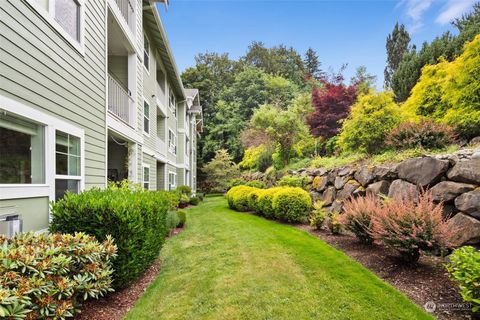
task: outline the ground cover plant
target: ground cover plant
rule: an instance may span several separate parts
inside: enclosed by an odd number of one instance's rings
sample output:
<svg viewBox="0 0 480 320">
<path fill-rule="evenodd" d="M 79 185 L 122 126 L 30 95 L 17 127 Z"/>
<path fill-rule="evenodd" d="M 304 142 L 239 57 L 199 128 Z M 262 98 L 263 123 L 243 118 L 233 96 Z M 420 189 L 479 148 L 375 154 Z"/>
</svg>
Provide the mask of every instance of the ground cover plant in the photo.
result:
<svg viewBox="0 0 480 320">
<path fill-rule="evenodd" d="M 235 212 L 229 209 L 224 197 L 210 197 L 200 206 L 187 209 L 188 227 L 183 232 L 169 240 L 162 252 L 162 268 L 158 277 L 127 315 L 126 319 L 282 319 L 393 319 L 433 319 L 403 295 L 341 252 L 303 231 L 253 215 Z"/>
<path fill-rule="evenodd" d="M 78 310 L 84 300 L 101 297 L 112 290 L 112 261 L 116 256 L 116 247 L 112 238 L 108 235 L 101 244 L 93 237 L 82 233 L 68 234 L 37 234 L 31 233 L 18 234 L 10 239 L 0 235 L 0 319 L 63 319 L 73 317 Z"/>
</svg>

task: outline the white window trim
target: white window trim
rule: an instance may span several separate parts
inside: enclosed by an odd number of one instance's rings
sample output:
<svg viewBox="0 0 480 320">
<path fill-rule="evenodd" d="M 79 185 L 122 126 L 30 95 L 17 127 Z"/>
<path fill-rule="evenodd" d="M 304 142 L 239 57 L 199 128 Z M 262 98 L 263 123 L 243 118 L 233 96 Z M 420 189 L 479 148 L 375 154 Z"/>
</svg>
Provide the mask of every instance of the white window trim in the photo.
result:
<svg viewBox="0 0 480 320">
<path fill-rule="evenodd" d="M 142 188 L 144 188 L 146 182 L 148 184 L 148 188 L 146 188 L 146 190 L 150 190 L 150 173 L 151 173 L 150 169 L 150 165 L 145 163 L 143 163 L 142 166 Z M 149 175 L 149 179 L 147 182 L 145 179 L 145 173 L 144 171 L 146 167 L 148 170 Z"/>
<path fill-rule="evenodd" d="M 175 119 L 177 119 L 177 107 L 176 98 L 171 87 L 169 85 L 168 103 L 168 107 L 172 114 Z M 173 95 L 174 102 L 172 106 L 170 96 Z"/>
<path fill-rule="evenodd" d="M 55 200 L 55 181 L 56 177 L 55 164 L 56 132 L 58 130 L 75 136 L 80 138 L 80 168 L 81 172 L 80 181 L 80 192 L 85 189 L 85 134 L 84 130 L 60 119 L 47 114 L 13 99 L 0 95 L 0 110 L 5 110 L 12 113 L 33 121 L 45 127 L 45 156 L 44 161 L 45 179 L 45 183 L 41 184 L 0 184 L 0 200 L 39 197 L 49 197 L 50 202 Z"/>
<path fill-rule="evenodd" d="M 177 143 L 177 137 L 174 131 L 169 128 L 168 131 L 169 131 L 168 142 L 168 151 L 173 155 L 177 155 L 177 149 L 176 151 Z M 172 135 L 174 138 L 173 144 L 171 144 L 170 133 L 171 131 Z"/>
<path fill-rule="evenodd" d="M 177 173 L 173 171 L 170 171 L 169 169 L 168 174 L 168 191 L 173 190 L 177 188 Z M 170 187 L 170 175 L 173 175 L 174 177 L 174 185 L 173 183 Z"/>
<path fill-rule="evenodd" d="M 146 74 L 150 75 L 151 61 L 151 54 L 150 50 L 151 46 L 150 38 L 149 40 L 145 33 L 144 35 L 144 39 L 145 41 L 145 37 L 148 41 L 148 49 L 147 53 L 148 57 L 148 69 L 147 66 L 146 67 L 144 59 L 145 51 L 145 44 L 143 44 L 142 57 L 142 63 L 144 70 L 148 73 Z"/>
<path fill-rule="evenodd" d="M 150 137 L 151 123 L 150 119 L 151 105 L 145 97 L 143 99 L 143 103 L 144 103 L 142 107 L 143 107 L 142 114 L 142 120 L 143 134 L 149 137 Z M 148 118 L 149 128 L 148 126 L 149 131 L 145 131 L 145 127 L 144 123 L 145 119 L 145 102 L 149 107 L 148 106 L 149 112 L 147 120 Z"/>
<path fill-rule="evenodd" d="M 48 0 L 48 4 L 49 10 L 47 11 L 34 0 L 26 0 L 29 5 L 47 22 L 48 22 L 53 29 L 69 44 L 77 51 L 83 56 L 85 56 L 85 1 L 87 0 L 76 0 L 78 3 L 80 11 L 79 16 L 79 40 L 75 39 L 67 32 L 63 28 L 54 18 L 55 14 L 55 0 Z"/>
<path fill-rule="evenodd" d="M 83 174 L 84 167 L 83 169 L 82 163 L 84 162 L 84 158 L 82 156 L 82 151 L 81 149 L 80 158 L 80 175 L 72 175 L 56 174 L 56 135 L 57 131 L 60 131 L 74 137 L 79 138 L 80 138 L 80 141 L 81 147 L 84 142 L 80 137 L 65 131 L 56 128 L 55 133 L 55 148 L 54 152 L 55 154 L 54 162 L 55 182 L 57 181 L 55 180 L 74 180 L 79 182 L 79 193 L 83 190 L 81 186 L 82 184 L 82 177 L 84 173 Z M 55 190 L 55 186 L 54 184 L 54 188 Z"/>
</svg>

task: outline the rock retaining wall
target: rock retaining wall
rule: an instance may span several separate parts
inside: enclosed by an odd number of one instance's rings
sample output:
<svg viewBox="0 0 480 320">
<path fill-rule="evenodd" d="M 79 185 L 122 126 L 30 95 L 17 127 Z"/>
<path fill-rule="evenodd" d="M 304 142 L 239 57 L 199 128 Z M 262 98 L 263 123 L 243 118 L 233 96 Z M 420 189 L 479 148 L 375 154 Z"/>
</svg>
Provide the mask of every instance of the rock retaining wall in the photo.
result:
<svg viewBox="0 0 480 320">
<path fill-rule="evenodd" d="M 363 196 L 367 194 L 377 195 L 382 194 L 392 197 L 401 196 L 407 194 L 417 196 L 422 189 L 430 189 L 436 202 L 444 202 L 444 212 L 446 217 L 450 217 L 450 223 L 454 226 L 463 229 L 456 240 L 458 245 L 465 244 L 480 244 L 480 151 L 463 150 L 453 154 L 437 156 L 429 156 L 413 158 L 395 164 L 372 166 L 365 166 L 354 165 L 333 169 L 304 169 L 288 172 L 294 176 L 305 176 L 309 181 L 307 188 L 313 200 L 322 200 L 329 211 L 342 212 L 343 202 L 351 196 Z"/>
</svg>

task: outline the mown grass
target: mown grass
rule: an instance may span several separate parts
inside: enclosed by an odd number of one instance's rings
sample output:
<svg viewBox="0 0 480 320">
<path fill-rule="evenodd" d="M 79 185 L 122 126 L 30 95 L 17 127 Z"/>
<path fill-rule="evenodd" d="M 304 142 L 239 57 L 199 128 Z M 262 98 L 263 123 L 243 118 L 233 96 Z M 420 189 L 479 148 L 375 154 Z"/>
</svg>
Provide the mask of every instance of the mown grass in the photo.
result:
<svg viewBox="0 0 480 320">
<path fill-rule="evenodd" d="M 200 206 L 187 210 L 187 226 L 182 233 L 168 241 L 162 252 L 162 268 L 158 277 L 128 314 L 125 319 L 328 319 L 432 319 L 426 314 L 400 293 L 344 254 L 305 232 L 252 215 L 239 213 L 229 210 L 223 197 L 208 198 Z"/>
</svg>

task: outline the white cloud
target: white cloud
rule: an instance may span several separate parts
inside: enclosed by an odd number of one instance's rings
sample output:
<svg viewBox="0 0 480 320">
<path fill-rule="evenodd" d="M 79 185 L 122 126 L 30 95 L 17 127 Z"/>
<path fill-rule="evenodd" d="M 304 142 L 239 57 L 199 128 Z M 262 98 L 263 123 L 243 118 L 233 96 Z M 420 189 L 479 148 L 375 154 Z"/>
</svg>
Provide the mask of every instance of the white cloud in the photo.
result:
<svg viewBox="0 0 480 320">
<path fill-rule="evenodd" d="M 477 0 L 448 0 L 445 6 L 443 7 L 441 12 L 435 21 L 440 24 L 446 24 L 452 22 L 456 18 L 461 17 L 465 13 L 469 11 Z"/>
<path fill-rule="evenodd" d="M 400 6 L 404 6 L 406 10 L 406 16 L 409 18 L 410 22 L 407 26 L 410 33 L 414 33 L 420 29 L 423 25 L 423 20 L 422 22 L 423 15 L 430 7 L 434 0 L 402 0 L 399 4 Z"/>
</svg>

